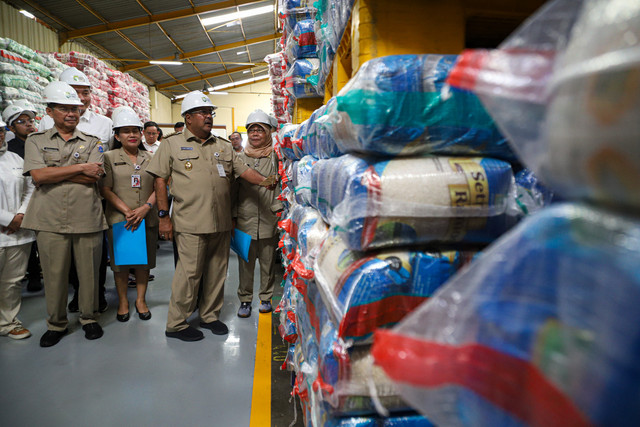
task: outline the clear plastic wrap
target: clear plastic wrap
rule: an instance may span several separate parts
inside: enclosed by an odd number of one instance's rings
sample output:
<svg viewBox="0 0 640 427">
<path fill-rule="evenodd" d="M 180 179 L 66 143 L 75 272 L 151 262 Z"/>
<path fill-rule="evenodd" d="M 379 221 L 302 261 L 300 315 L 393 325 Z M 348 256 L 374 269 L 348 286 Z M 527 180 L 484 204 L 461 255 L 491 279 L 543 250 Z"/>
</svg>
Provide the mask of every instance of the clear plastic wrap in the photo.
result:
<svg viewBox="0 0 640 427">
<path fill-rule="evenodd" d="M 295 343 L 298 338 L 298 334 L 296 326 L 296 310 L 295 303 L 297 295 L 297 290 L 292 285 L 292 281 L 291 277 L 287 277 L 284 281 L 284 286 L 282 298 L 276 310 L 279 312 L 279 317 L 280 323 L 278 326 L 278 332 L 283 340 L 289 343 Z"/>
<path fill-rule="evenodd" d="M 638 219 L 578 204 L 559 204 L 531 216 L 480 255 L 474 263 L 451 280 L 435 295 L 391 330 L 376 332 L 373 352 L 377 362 L 393 378 L 407 400 L 438 425 L 508 426 L 523 425 L 552 426 L 571 425 L 640 426 L 640 371 L 636 360 L 640 351 L 640 223 Z"/>
<path fill-rule="evenodd" d="M 507 214 L 510 200 L 515 198 L 515 183 L 510 165 L 503 161 L 487 158 L 439 157 L 379 159 L 346 155 L 339 158 L 318 161 L 312 170 L 312 203 L 328 221 L 343 237 L 348 247 L 354 250 L 366 250 L 384 247 L 435 242 L 451 242 L 490 243 L 518 220 Z"/>
<path fill-rule="evenodd" d="M 296 150 L 293 147 L 295 139 L 301 125 L 297 124 L 290 124 L 290 123 L 282 126 L 276 134 L 276 148 L 281 154 L 283 158 L 297 160 L 303 156 L 298 156 L 299 151 L 301 154 L 302 149 Z"/>
<path fill-rule="evenodd" d="M 640 2 L 622 0 L 557 0 L 549 3 L 521 27 L 496 50 L 473 50 L 464 52 L 451 75 L 450 84 L 475 91 L 510 141 L 523 163 L 530 168 L 551 188 L 565 198 L 588 200 L 640 211 L 640 197 L 636 184 L 640 181 L 640 146 L 637 142 L 640 135 L 640 86 L 638 76 L 640 65 Z"/>
<path fill-rule="evenodd" d="M 314 21 L 311 19 L 305 19 L 297 22 L 292 32 L 288 35 L 285 47 L 285 52 L 288 62 L 291 63 L 297 59 L 308 58 L 317 58 L 316 47 L 316 42 L 314 30 Z"/>
<path fill-rule="evenodd" d="M 358 344 L 369 343 L 376 328 L 391 327 L 428 298 L 474 256 L 475 252 L 446 251 L 442 252 L 401 249 L 370 253 L 357 252 L 349 249 L 339 235 L 332 231 L 315 259 L 314 273 L 316 283 L 340 338 Z"/>
<path fill-rule="evenodd" d="M 301 98 L 318 97 L 318 93 L 316 92 L 316 88 L 309 80 L 310 76 L 317 75 L 319 68 L 319 60 L 316 58 L 309 58 L 307 59 L 298 59 L 293 63 L 286 73 L 285 78 L 285 86 L 290 95 L 296 98 Z"/>
<path fill-rule="evenodd" d="M 318 160 L 311 156 L 306 156 L 294 163 L 292 178 L 292 183 L 295 195 L 295 199 L 297 203 L 303 206 L 311 206 L 311 171 L 313 166 Z"/>
<path fill-rule="evenodd" d="M 476 96 L 468 91 L 453 90 L 443 91 L 445 80 L 456 59 L 455 55 L 397 55 L 373 59 L 362 65 L 356 74 L 339 93 L 325 123 L 342 152 L 358 152 L 382 155 L 412 155 L 423 153 L 446 155 L 480 155 L 512 160 L 514 156 L 506 141 Z"/>
<path fill-rule="evenodd" d="M 305 154 L 311 155 L 318 159 L 338 157 L 346 153 L 341 151 L 325 125 L 327 118 L 327 113 L 335 103 L 335 96 L 324 105 L 314 111 L 308 120 L 309 122 L 306 134 L 303 137 L 303 143 L 302 147 Z"/>
<path fill-rule="evenodd" d="M 303 267 L 307 270 L 312 270 L 315 258 L 328 234 L 329 227 L 322 219 L 319 213 L 314 208 L 302 206 L 297 204 L 291 208 L 291 227 L 290 234 L 297 244 L 299 260 L 303 263 Z"/>
</svg>

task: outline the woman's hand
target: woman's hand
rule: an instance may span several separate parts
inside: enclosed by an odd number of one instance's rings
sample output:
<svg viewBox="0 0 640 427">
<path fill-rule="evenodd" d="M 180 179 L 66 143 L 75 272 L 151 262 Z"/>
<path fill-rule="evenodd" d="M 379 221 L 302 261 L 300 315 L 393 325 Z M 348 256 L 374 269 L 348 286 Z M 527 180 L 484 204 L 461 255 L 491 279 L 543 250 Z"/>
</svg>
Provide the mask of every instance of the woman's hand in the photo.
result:
<svg viewBox="0 0 640 427">
<path fill-rule="evenodd" d="M 151 208 L 146 204 L 135 209 L 131 210 L 125 214 L 126 221 L 125 228 L 128 230 L 135 231 L 139 226 L 141 222 L 147 215 Z"/>
</svg>

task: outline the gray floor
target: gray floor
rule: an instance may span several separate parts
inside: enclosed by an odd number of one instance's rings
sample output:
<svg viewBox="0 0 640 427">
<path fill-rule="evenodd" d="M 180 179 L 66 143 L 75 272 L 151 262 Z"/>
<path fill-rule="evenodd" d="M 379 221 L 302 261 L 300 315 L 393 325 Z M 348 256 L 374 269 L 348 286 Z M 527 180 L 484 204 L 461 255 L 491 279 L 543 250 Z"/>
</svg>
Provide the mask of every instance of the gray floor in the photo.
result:
<svg viewBox="0 0 640 427">
<path fill-rule="evenodd" d="M 146 323 L 138 318 L 134 310 L 135 289 L 128 290 L 132 317 L 126 324 L 115 321 L 117 300 L 112 273 L 108 270 L 107 287 L 108 311 L 101 315 L 99 322 L 104 329 L 105 335 L 97 341 L 86 341 L 75 314 L 70 314 L 70 332 L 56 347 L 39 348 L 39 339 L 46 329 L 45 319 L 46 313 L 43 294 L 24 294 L 20 318 L 34 336 L 21 342 L 0 336 L 0 426 L 226 426 L 248 426 L 249 422 L 258 319 L 257 310 L 258 298 L 254 296 L 254 314 L 248 319 L 239 319 L 236 315 L 238 301 L 235 293 L 237 285 L 237 257 L 232 253 L 229 264 L 229 273 L 225 288 L 225 301 L 221 319 L 231 328 L 228 336 L 219 337 L 204 329 L 205 340 L 189 343 L 165 338 L 164 333 L 173 267 L 171 243 L 163 242 L 158 252 L 157 268 L 152 271 L 156 278 L 149 286 L 147 299 L 153 318 Z"/>
</svg>

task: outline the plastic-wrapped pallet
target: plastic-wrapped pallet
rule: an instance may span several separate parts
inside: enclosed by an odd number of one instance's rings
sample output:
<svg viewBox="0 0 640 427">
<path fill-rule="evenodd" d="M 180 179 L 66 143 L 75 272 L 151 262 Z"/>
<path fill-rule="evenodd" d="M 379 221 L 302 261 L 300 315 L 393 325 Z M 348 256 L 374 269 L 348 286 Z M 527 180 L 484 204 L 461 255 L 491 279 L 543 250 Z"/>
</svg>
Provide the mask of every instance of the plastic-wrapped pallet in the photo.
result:
<svg viewBox="0 0 640 427">
<path fill-rule="evenodd" d="M 384 247 L 441 242 L 489 243 L 510 228 L 518 220 L 508 210 L 509 204 L 515 197 L 515 183 L 510 164 L 502 161 L 488 158 L 437 157 L 413 158 L 399 158 L 384 160 L 346 155 L 339 158 L 317 161 L 312 173 L 312 194 L 316 195 L 316 208 L 343 237 L 348 247 L 354 250 L 366 250 Z"/>
<path fill-rule="evenodd" d="M 376 332 L 374 351 L 375 359 L 397 383 L 406 399 L 438 425 L 511 426 L 609 425 L 630 426 L 640 425 L 640 372 L 637 366 L 637 356 L 640 351 L 640 223 L 636 217 L 625 217 L 600 209 L 577 204 L 551 206 L 528 218 L 483 253 L 472 265 L 450 281 L 431 299 L 391 330 Z"/>
<path fill-rule="evenodd" d="M 473 50 L 464 52 L 450 79 L 451 84 L 472 90 L 478 94 L 489 111 L 509 138 L 524 163 L 547 184 L 565 198 L 589 200 L 640 212 L 640 192 L 636 191 L 640 178 L 640 146 L 637 142 L 640 135 L 640 86 L 637 75 L 640 64 L 640 3 L 621 0 L 591 0 L 581 1 L 557 0 L 548 3 L 540 12 L 511 36 L 496 50 Z"/>
<path fill-rule="evenodd" d="M 289 63 L 293 63 L 296 59 L 309 58 L 317 58 L 316 47 L 316 42 L 314 30 L 314 21 L 311 19 L 304 19 L 296 23 L 293 31 L 289 34 L 285 48 L 285 52 Z"/>
<path fill-rule="evenodd" d="M 282 154 L 283 158 L 294 160 L 298 160 L 304 156 L 302 149 L 302 140 L 301 133 L 304 129 L 303 124 L 286 124 L 280 128 L 276 136 L 276 142 L 277 150 Z"/>
<path fill-rule="evenodd" d="M 305 154 L 314 156 L 319 159 L 337 157 L 346 154 L 340 149 L 331 135 L 328 131 L 328 127 L 324 125 L 328 118 L 327 111 L 330 111 L 335 101 L 335 96 L 324 105 L 314 111 L 308 120 L 307 132 L 303 137 L 302 149 Z"/>
<path fill-rule="evenodd" d="M 291 228 L 290 233 L 297 245 L 298 260 L 303 263 L 300 267 L 305 270 L 313 270 L 314 261 L 320 249 L 328 234 L 329 227 L 322 219 L 318 212 L 314 209 L 296 204 L 291 210 Z M 299 274 L 303 275 L 302 271 L 298 271 Z"/>
<path fill-rule="evenodd" d="M 466 91 L 444 89 L 445 81 L 457 57 L 453 55 L 398 55 L 373 59 L 365 63 L 339 93 L 325 123 L 340 148 L 344 152 L 360 152 L 388 156 L 426 153 L 442 155 L 479 155 L 510 160 L 515 159 L 506 141 L 474 93 Z"/>
<path fill-rule="evenodd" d="M 359 343 L 368 342 L 377 328 L 392 326 L 430 297 L 443 284 L 474 256 L 475 252 L 445 251 L 433 252 L 410 249 L 396 249 L 370 253 L 355 252 L 349 249 L 339 235 L 332 231 L 315 259 L 314 273 L 316 282 L 332 320 L 336 326 L 338 336 L 342 339 Z"/>
<path fill-rule="evenodd" d="M 296 201 L 299 205 L 306 206 L 311 206 L 311 171 L 313 166 L 318 160 L 311 156 L 304 156 L 301 160 L 294 163 L 292 181 Z"/>
</svg>

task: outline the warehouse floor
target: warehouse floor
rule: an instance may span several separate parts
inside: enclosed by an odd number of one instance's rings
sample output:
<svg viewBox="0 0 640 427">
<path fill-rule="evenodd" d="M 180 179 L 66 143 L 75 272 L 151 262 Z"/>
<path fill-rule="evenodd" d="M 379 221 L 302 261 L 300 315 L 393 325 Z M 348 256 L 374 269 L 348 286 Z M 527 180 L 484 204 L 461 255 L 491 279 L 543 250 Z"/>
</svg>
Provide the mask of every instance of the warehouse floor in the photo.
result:
<svg viewBox="0 0 640 427">
<path fill-rule="evenodd" d="M 173 273 L 173 258 L 171 244 L 163 242 L 158 252 L 157 268 L 152 271 L 156 278 L 149 286 L 147 300 L 153 318 L 145 323 L 133 311 L 127 323 L 116 322 L 117 299 L 112 274 L 108 272 L 107 287 L 108 311 L 102 314 L 99 321 L 106 334 L 96 342 L 86 340 L 77 320 L 77 314 L 69 314 L 70 332 L 56 347 L 39 348 L 39 339 L 46 329 L 45 319 L 46 313 L 43 293 L 23 294 L 23 303 L 19 318 L 34 335 L 20 342 L 0 336 L 0 426 L 87 426 L 189 426 L 194 425 L 233 426 L 288 426 L 294 418 L 293 405 L 289 403 L 290 373 L 279 370 L 287 350 L 277 334 L 278 315 L 258 315 L 256 295 L 252 315 L 249 319 L 237 318 L 237 257 L 231 253 L 222 319 L 230 328 L 229 336 L 215 336 L 205 329 L 205 339 L 194 344 L 165 338 L 164 332 Z M 273 306 L 277 305 L 282 291 L 278 282 Z M 129 299 L 132 310 L 135 290 L 129 289 Z M 297 425 L 302 425 L 299 409 Z M 197 326 L 197 312 L 193 324 Z"/>
</svg>

